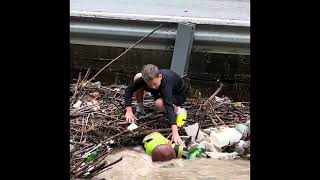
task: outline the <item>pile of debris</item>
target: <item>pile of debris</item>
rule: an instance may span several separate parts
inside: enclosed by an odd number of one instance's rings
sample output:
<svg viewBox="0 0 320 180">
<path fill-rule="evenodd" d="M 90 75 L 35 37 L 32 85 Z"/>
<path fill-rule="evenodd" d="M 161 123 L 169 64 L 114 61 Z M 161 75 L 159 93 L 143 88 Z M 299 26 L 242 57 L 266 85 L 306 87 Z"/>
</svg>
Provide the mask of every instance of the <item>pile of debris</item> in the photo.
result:
<svg viewBox="0 0 320 180">
<path fill-rule="evenodd" d="M 124 97 L 125 85 L 116 85 L 104 86 L 99 82 L 93 82 L 86 81 L 86 77 L 81 81 L 80 75 L 77 83 L 70 85 L 70 157 L 71 178 L 92 177 L 108 169 L 112 165 L 122 160 L 120 159 L 112 163 L 106 163 L 105 158 L 115 146 L 124 146 L 141 144 L 144 137 L 151 132 L 156 131 L 166 136 L 170 135 L 171 129 L 169 123 L 164 114 L 159 112 L 154 105 L 153 99 L 150 94 L 145 94 L 144 103 L 146 115 L 139 118 L 136 124 L 138 128 L 132 131 L 128 129 L 129 124 L 125 122 L 124 113 L 125 115 Z M 191 125 L 197 123 L 200 129 L 205 129 L 211 127 L 234 127 L 238 124 L 245 123 L 250 120 L 250 103 L 235 103 L 226 97 L 220 98 L 216 96 L 217 92 L 208 99 L 198 98 L 187 99 L 183 107 L 187 110 L 188 114 L 187 124 Z M 185 128 L 181 128 L 178 133 L 182 135 L 187 135 Z"/>
<path fill-rule="evenodd" d="M 197 123 L 188 126 L 184 128 L 188 136 L 184 136 L 185 142 L 187 148 L 184 152 L 186 158 L 190 159 L 190 157 L 195 150 L 202 150 L 202 153 L 197 155 L 198 158 L 202 155 L 209 158 L 218 159 L 235 159 L 240 157 L 250 159 L 250 120 L 246 124 L 239 124 L 234 128 L 223 126 L 219 126 L 215 128 L 200 129 L 199 124 Z"/>
</svg>

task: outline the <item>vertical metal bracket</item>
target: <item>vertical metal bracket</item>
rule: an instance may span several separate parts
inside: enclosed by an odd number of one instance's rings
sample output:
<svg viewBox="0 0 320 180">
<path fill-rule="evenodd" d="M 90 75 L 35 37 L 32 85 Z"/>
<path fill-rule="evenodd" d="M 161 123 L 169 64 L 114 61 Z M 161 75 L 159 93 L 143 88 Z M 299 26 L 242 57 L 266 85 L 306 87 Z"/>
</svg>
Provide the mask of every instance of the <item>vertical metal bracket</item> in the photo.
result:
<svg viewBox="0 0 320 180">
<path fill-rule="evenodd" d="M 175 72 L 180 76 L 184 76 L 188 72 L 190 56 L 193 43 L 194 34 L 195 28 L 195 24 L 187 23 L 183 23 L 185 24 L 178 24 L 178 28 L 175 43 L 173 55 L 170 69 Z"/>
</svg>

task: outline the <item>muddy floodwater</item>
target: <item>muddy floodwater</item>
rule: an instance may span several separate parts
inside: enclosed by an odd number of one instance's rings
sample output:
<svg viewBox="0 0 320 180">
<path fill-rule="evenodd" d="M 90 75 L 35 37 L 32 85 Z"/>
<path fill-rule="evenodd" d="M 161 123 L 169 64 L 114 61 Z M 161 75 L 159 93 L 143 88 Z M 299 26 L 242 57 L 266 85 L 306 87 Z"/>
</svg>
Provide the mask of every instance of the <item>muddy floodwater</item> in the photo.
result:
<svg viewBox="0 0 320 180">
<path fill-rule="evenodd" d="M 137 146 L 135 147 L 117 149 L 113 150 L 113 153 L 106 158 L 107 162 L 110 163 L 118 159 L 123 156 L 123 160 L 112 166 L 112 168 L 98 175 L 97 178 L 102 178 L 116 180 L 155 180 L 169 180 L 173 179 L 190 180 L 194 180 L 198 179 L 203 180 L 218 180 L 222 179 L 229 180 L 250 180 L 250 160 L 219 160 L 203 158 L 192 160 L 177 159 L 166 162 L 152 162 L 151 157 L 145 154 L 141 146 Z"/>
</svg>

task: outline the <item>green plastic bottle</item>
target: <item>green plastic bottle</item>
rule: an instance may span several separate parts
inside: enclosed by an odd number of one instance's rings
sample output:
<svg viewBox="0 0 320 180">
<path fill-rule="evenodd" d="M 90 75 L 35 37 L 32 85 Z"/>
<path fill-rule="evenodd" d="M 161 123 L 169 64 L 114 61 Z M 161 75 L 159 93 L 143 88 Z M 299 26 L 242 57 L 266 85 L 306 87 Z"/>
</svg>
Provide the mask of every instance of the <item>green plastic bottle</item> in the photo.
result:
<svg viewBox="0 0 320 180">
<path fill-rule="evenodd" d="M 205 148 L 203 147 L 198 147 L 197 149 L 188 155 L 187 159 L 192 160 L 200 156 L 205 152 Z"/>
<path fill-rule="evenodd" d="M 89 162 L 95 160 L 97 156 L 97 152 L 95 151 L 92 152 L 87 156 L 86 161 Z"/>
</svg>

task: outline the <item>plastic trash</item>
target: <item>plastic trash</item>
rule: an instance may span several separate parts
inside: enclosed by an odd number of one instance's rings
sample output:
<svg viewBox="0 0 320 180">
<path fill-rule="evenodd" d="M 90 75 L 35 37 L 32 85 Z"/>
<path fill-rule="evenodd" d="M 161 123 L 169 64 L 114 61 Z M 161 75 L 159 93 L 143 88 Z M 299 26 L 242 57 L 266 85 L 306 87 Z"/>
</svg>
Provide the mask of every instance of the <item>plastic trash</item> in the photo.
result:
<svg viewBox="0 0 320 180">
<path fill-rule="evenodd" d="M 243 124 L 239 124 L 235 127 L 242 135 L 242 136 L 241 140 L 245 140 L 247 137 L 249 133 L 249 127 L 247 125 Z"/>
<path fill-rule="evenodd" d="M 206 150 L 210 152 L 220 152 L 220 149 L 215 147 L 214 145 L 206 141 L 203 141 L 199 144 L 205 146 Z"/>
<path fill-rule="evenodd" d="M 132 123 L 126 128 L 130 131 L 131 131 L 139 127 L 134 123 Z"/>
<path fill-rule="evenodd" d="M 82 158 L 87 158 L 87 156 L 88 156 L 97 149 L 101 146 L 103 145 L 100 143 L 99 144 L 89 151 L 82 156 Z"/>
<path fill-rule="evenodd" d="M 250 126 L 250 120 L 248 120 L 245 124 L 248 126 Z"/>
<path fill-rule="evenodd" d="M 96 88 L 100 88 L 101 86 L 101 82 L 97 81 L 97 82 L 92 83 L 88 81 L 85 81 L 80 84 L 80 85 L 82 88 L 87 87 Z"/>
<path fill-rule="evenodd" d="M 204 133 L 199 129 L 199 125 L 200 124 L 196 123 L 192 125 L 190 125 L 184 128 L 188 136 L 192 136 L 192 139 L 196 141 L 196 142 L 200 142 L 200 141 L 204 140 L 205 136 L 204 138 Z M 197 139 L 194 138 L 198 137 L 197 138 Z"/>
<path fill-rule="evenodd" d="M 81 107 L 82 103 L 83 102 L 79 100 L 73 105 L 74 106 L 72 107 L 77 109 Z"/>
<path fill-rule="evenodd" d="M 201 156 L 205 151 L 205 147 L 203 146 L 198 146 L 197 149 L 190 153 L 189 154 L 187 158 L 187 159 L 192 160 L 196 158 Z"/>
<path fill-rule="evenodd" d="M 206 152 L 206 153 L 209 158 L 223 160 L 231 160 L 235 159 L 239 157 L 237 152 L 228 153 L 214 152 Z"/>
<path fill-rule="evenodd" d="M 96 82 L 91 84 L 93 87 L 100 88 L 101 86 L 101 82 L 99 81 Z"/>
<path fill-rule="evenodd" d="M 250 120 L 249 120 L 245 123 L 248 127 L 247 134 L 247 138 L 245 139 L 249 140 L 250 138 Z"/>
<path fill-rule="evenodd" d="M 243 155 L 245 151 L 244 146 L 244 141 L 243 140 L 239 140 L 241 141 L 235 145 L 235 153 L 236 151 L 239 155 Z"/>
<path fill-rule="evenodd" d="M 87 156 L 86 161 L 89 162 L 90 162 L 96 159 L 98 153 L 96 152 L 98 151 L 94 151 L 92 152 Z"/>
<path fill-rule="evenodd" d="M 250 141 L 246 141 L 240 140 L 240 142 L 236 144 L 235 143 L 234 151 L 238 153 L 240 156 L 244 156 L 250 153 Z"/>
<path fill-rule="evenodd" d="M 242 134 L 234 128 L 232 128 L 224 127 L 219 130 L 215 128 L 212 128 L 212 130 L 210 134 L 211 143 L 215 146 L 219 148 L 226 146 L 230 143 L 231 144 L 238 142 L 242 137 Z"/>
<path fill-rule="evenodd" d="M 88 86 L 89 82 L 90 81 L 85 81 L 83 82 L 79 85 L 83 88 L 87 86 Z"/>
<path fill-rule="evenodd" d="M 235 105 L 233 106 L 240 107 L 244 108 L 245 106 L 241 103 L 243 102 L 234 102 L 233 104 Z"/>
</svg>

